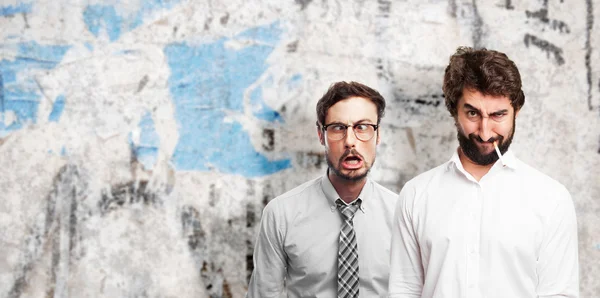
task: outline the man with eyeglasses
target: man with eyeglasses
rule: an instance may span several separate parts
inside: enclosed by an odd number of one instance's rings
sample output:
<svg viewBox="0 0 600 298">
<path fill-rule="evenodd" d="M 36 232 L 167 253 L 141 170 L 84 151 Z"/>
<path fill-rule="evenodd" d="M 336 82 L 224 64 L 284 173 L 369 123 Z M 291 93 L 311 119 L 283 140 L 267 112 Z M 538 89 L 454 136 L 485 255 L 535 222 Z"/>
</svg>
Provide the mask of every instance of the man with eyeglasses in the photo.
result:
<svg viewBox="0 0 600 298">
<path fill-rule="evenodd" d="M 379 125 L 385 109 L 385 100 L 378 92 L 367 86 L 354 82 L 339 82 L 332 85 L 317 103 L 317 132 L 320 142 L 324 146 L 328 169 L 325 175 L 305 183 L 270 201 L 263 211 L 254 253 L 254 269 L 250 282 L 247 297 L 253 298 L 284 297 L 345 297 L 352 298 L 383 297 L 387 294 L 390 258 L 391 225 L 397 194 L 369 179 L 367 175 L 375 160 L 377 145 L 381 142 Z"/>
</svg>

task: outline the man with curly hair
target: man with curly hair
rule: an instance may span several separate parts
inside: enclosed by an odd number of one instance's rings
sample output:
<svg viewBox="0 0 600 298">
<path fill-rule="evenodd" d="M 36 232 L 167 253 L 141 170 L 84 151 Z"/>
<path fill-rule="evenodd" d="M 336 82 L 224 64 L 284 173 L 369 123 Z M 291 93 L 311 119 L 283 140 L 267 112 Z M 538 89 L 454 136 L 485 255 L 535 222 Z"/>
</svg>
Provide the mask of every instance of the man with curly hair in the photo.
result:
<svg viewBox="0 0 600 298">
<path fill-rule="evenodd" d="M 521 161 L 509 149 L 515 132 L 517 116 L 525 101 L 519 72 L 515 64 L 503 53 L 491 50 L 462 47 L 451 57 L 445 72 L 443 88 L 447 108 L 455 122 L 459 146 L 449 161 L 412 179 L 402 188 L 395 213 L 392 244 L 389 298 L 428 297 L 578 297 L 578 250 L 576 214 L 570 194 L 563 185 Z"/>
</svg>

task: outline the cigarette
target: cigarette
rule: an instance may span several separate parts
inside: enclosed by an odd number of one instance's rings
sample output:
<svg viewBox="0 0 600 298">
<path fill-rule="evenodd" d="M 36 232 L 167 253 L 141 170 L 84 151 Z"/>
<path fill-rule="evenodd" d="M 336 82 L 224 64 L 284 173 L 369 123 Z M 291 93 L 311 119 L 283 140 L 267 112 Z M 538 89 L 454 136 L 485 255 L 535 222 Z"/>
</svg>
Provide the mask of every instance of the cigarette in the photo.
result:
<svg viewBox="0 0 600 298">
<path fill-rule="evenodd" d="M 496 152 L 499 157 L 500 161 L 502 162 L 503 166 L 506 166 L 505 161 L 504 163 L 503 157 L 498 147 L 497 142 L 498 141 L 494 141 L 493 144 Z"/>
</svg>

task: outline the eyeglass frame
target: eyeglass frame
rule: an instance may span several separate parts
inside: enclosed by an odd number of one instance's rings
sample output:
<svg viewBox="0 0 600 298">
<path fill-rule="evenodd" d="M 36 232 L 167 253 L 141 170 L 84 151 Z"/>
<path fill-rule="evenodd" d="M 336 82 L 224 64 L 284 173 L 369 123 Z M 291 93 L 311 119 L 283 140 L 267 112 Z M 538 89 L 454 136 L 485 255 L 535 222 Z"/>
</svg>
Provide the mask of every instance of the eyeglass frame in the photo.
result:
<svg viewBox="0 0 600 298">
<path fill-rule="evenodd" d="M 324 125 L 320 125 L 320 124 L 317 120 L 316 124 L 318 128 L 319 126 L 323 133 L 326 133 L 328 127 L 334 125 L 345 126 L 344 134 L 340 139 L 334 140 L 337 141 L 344 139 L 347 135 L 347 132 L 348 128 L 352 127 L 352 129 L 357 140 L 364 142 L 370 141 L 375 135 L 375 133 L 378 133 L 378 129 L 379 125 L 378 124 L 364 123 L 361 122 L 353 124 L 354 125 L 349 125 L 337 122 L 332 123 Z M 373 127 L 374 131 L 374 134 L 369 139 L 363 140 L 356 135 L 356 132 L 355 127 L 359 125 L 365 125 Z"/>
</svg>

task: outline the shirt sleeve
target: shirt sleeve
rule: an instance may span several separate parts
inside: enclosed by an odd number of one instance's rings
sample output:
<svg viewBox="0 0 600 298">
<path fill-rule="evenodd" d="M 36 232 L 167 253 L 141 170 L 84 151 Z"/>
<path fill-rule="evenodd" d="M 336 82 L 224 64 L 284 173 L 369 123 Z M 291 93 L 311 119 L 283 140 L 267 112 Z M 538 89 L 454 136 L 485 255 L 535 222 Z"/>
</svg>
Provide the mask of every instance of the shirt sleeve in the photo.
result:
<svg viewBox="0 0 600 298">
<path fill-rule="evenodd" d="M 417 298 L 421 297 L 423 286 L 423 268 L 421 260 L 420 247 L 414 229 L 412 219 L 412 202 L 414 201 L 415 193 L 414 188 L 407 184 L 400 193 L 398 202 L 396 206 L 392 229 L 391 256 L 391 261 L 389 287 L 389 298 Z"/>
<path fill-rule="evenodd" d="M 264 209 L 261 219 L 259 232 L 257 238 L 253 257 L 254 261 L 254 269 L 252 273 L 246 297 L 251 298 L 264 298 L 275 297 L 279 298 L 284 288 L 284 281 L 286 269 L 286 259 L 282 241 L 283 237 L 280 228 L 282 219 L 282 215 L 279 211 L 277 201 L 273 199 Z"/>
<path fill-rule="evenodd" d="M 537 264 L 537 270 L 539 281 L 537 289 L 537 294 L 541 297 L 567 297 L 574 298 L 579 297 L 579 276 L 578 253 L 577 227 L 576 214 L 571 197 L 567 190 L 563 188 L 560 194 L 560 200 L 550 217 L 546 226 L 542 242 L 540 248 L 539 258 Z"/>
</svg>

